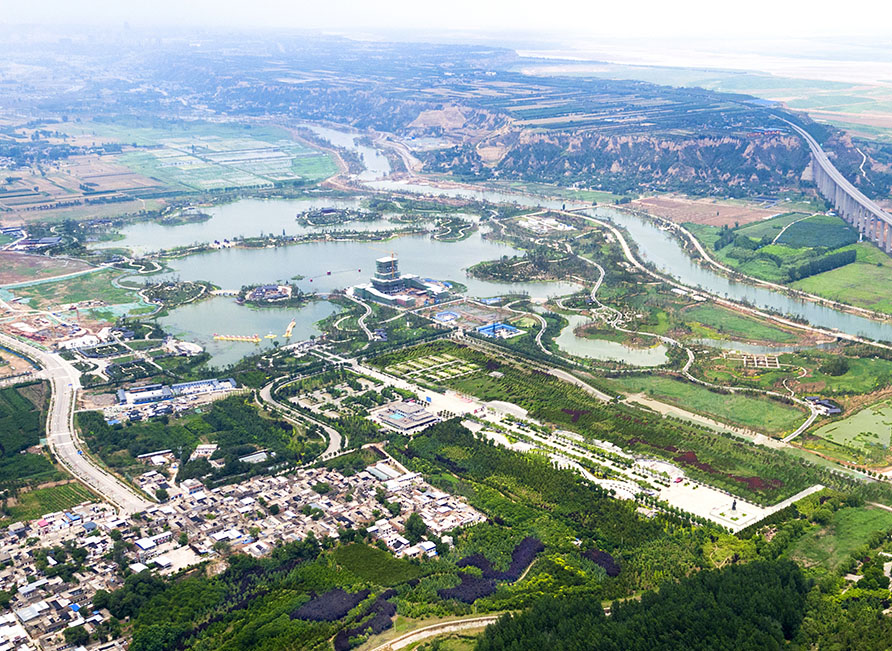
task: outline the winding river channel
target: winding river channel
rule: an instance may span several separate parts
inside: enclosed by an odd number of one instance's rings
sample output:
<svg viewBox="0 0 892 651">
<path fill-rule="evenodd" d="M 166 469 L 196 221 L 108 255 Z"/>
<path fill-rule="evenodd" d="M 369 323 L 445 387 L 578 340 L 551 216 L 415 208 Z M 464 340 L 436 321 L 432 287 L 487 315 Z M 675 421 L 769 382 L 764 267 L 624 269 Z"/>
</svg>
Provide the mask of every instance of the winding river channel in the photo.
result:
<svg viewBox="0 0 892 651">
<path fill-rule="evenodd" d="M 251 284 L 295 279 L 301 290 L 323 294 L 368 280 L 375 258 L 396 252 L 403 272 L 466 284 L 470 296 L 481 297 L 523 292 L 540 299 L 570 293 L 580 288 L 572 283 L 494 283 L 471 278 L 465 270 L 479 261 L 520 254 L 519 250 L 500 242 L 484 239 L 479 231 L 459 243 L 439 242 L 427 235 L 407 236 L 384 242 L 328 241 L 273 248 L 216 250 L 169 261 L 172 274 L 184 280 L 206 280 L 228 290 Z M 684 284 L 719 296 L 808 321 L 812 325 L 879 340 L 892 341 L 892 326 L 780 293 L 770 289 L 737 282 L 693 261 L 678 241 L 654 221 L 613 208 L 483 188 L 442 188 L 423 183 L 383 180 L 390 170 L 387 159 L 373 147 L 357 144 L 355 135 L 313 125 L 312 130 L 333 143 L 357 152 L 367 169 L 357 177 L 372 191 L 392 191 L 467 198 L 541 208 L 588 208 L 587 213 L 623 227 L 637 247 L 639 257 Z M 137 253 L 264 233 L 297 235 L 321 230 L 296 223 L 295 214 L 315 207 L 358 208 L 360 199 L 316 198 L 304 199 L 245 199 L 207 209 L 212 218 L 202 223 L 173 226 L 145 223 L 128 226 L 122 232 L 124 239 L 95 246 L 126 247 Z M 203 344 L 212 355 L 212 364 L 223 365 L 236 361 L 254 348 L 249 344 L 213 341 L 214 333 L 260 335 L 281 333 L 291 319 L 295 319 L 294 340 L 318 333 L 314 323 L 337 310 L 333 304 L 318 300 L 298 309 L 256 309 L 235 305 L 230 299 L 218 298 L 174 309 L 161 322 L 174 333 Z M 615 359 L 642 366 L 660 365 L 666 357 L 662 346 L 637 350 L 614 342 L 576 337 L 573 322 L 557 338 L 560 348 L 577 355 L 603 359 Z M 383 218 L 328 230 L 386 230 L 400 225 Z M 264 339 L 260 346 L 271 346 L 272 339 Z"/>
<path fill-rule="evenodd" d="M 734 281 L 693 260 L 684 249 L 680 242 L 656 222 L 631 213 L 608 207 L 597 206 L 587 211 L 592 216 L 608 220 L 625 229 L 636 246 L 641 260 L 652 263 L 661 271 L 688 286 L 701 289 L 712 294 L 807 321 L 812 325 L 882 341 L 892 341 L 892 324 L 873 320 L 841 311 L 766 288 Z M 516 193 L 506 193 L 488 189 L 442 188 L 430 185 L 389 181 L 375 181 L 366 185 L 379 189 L 471 198 L 496 202 L 513 203 L 533 207 L 559 208 L 564 203 L 569 207 L 582 208 L 585 204 L 570 201 L 552 200 Z"/>
</svg>

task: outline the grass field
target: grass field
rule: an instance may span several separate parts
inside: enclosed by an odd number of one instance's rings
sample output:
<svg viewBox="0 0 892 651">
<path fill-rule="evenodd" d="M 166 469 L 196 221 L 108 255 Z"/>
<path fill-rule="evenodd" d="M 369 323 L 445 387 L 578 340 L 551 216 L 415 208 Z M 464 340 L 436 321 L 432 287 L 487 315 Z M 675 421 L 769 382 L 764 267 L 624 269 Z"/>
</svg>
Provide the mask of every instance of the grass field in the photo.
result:
<svg viewBox="0 0 892 651">
<path fill-rule="evenodd" d="M 842 419 L 827 424 L 816 430 L 813 434 L 842 445 L 865 449 L 878 446 L 888 448 L 890 444 L 890 434 L 892 434 L 892 401 L 888 400 L 870 406 Z"/>
<path fill-rule="evenodd" d="M 20 494 L 18 504 L 9 506 L 10 521 L 17 521 L 35 519 L 45 514 L 65 510 L 83 502 L 96 499 L 95 495 L 80 483 L 74 482 L 66 484 L 33 490 Z"/>
<path fill-rule="evenodd" d="M 379 585 L 386 586 L 396 585 L 420 577 L 422 573 L 421 567 L 413 564 L 406 560 L 398 559 L 383 550 L 363 544 L 355 543 L 339 546 L 334 553 L 334 557 L 339 566 L 363 579 Z"/>
<path fill-rule="evenodd" d="M 35 284 L 13 290 L 16 296 L 27 298 L 31 306 L 37 308 L 44 308 L 100 298 L 110 304 L 126 304 L 139 300 L 135 292 L 118 288 L 112 285 L 112 280 L 120 275 L 120 271 L 110 269 L 82 275 L 58 281 Z"/>
<path fill-rule="evenodd" d="M 854 263 L 800 280 L 792 284 L 792 287 L 832 299 L 868 308 L 888 314 L 892 314 L 892 259 L 870 243 L 863 242 L 852 245 L 856 249 L 857 258 Z"/>
<path fill-rule="evenodd" d="M 653 398 L 692 411 L 715 418 L 721 422 L 738 425 L 755 430 L 775 434 L 791 431 L 797 427 L 806 416 L 803 412 L 791 406 L 765 398 L 749 395 L 715 393 L 699 385 L 666 377 L 653 375 L 625 377 L 612 381 L 618 388 L 628 393 L 644 393 Z"/>
<path fill-rule="evenodd" d="M 867 540 L 872 533 L 881 530 L 886 530 L 892 527 L 892 513 L 881 509 L 869 508 L 844 508 L 834 513 L 832 521 L 826 526 L 810 531 L 797 541 L 790 551 L 790 557 L 808 566 L 821 566 L 833 571 Z"/>
<path fill-rule="evenodd" d="M 736 231 L 753 239 L 760 240 L 766 235 L 773 239 L 782 231 L 784 227 L 800 219 L 807 217 L 808 213 L 793 212 L 789 212 L 771 218 L 743 226 Z"/>
<path fill-rule="evenodd" d="M 506 183 L 492 184 L 501 188 L 546 196 L 558 197 L 587 202 L 612 203 L 623 196 L 605 191 L 567 188 L 549 184 L 520 181 L 514 181 Z"/>
<path fill-rule="evenodd" d="M 789 343 L 797 340 L 796 335 L 788 331 L 713 304 L 699 304 L 683 312 L 686 322 L 695 321 L 711 329 L 720 335 L 734 338 L 775 343 Z"/>
<path fill-rule="evenodd" d="M 848 358 L 849 370 L 840 376 L 832 376 L 820 371 L 820 366 L 812 371 L 809 376 L 802 379 L 803 383 L 819 382 L 821 391 L 833 393 L 860 394 L 867 393 L 882 388 L 887 385 L 888 379 L 892 373 L 892 362 L 883 359 L 863 358 Z M 828 359 L 826 356 L 819 359 Z"/>
<path fill-rule="evenodd" d="M 833 249 L 839 248 L 854 243 L 858 241 L 858 233 L 841 218 L 829 215 L 816 215 L 791 224 L 777 240 L 777 243 L 795 248 L 812 247 L 827 247 Z"/>
</svg>

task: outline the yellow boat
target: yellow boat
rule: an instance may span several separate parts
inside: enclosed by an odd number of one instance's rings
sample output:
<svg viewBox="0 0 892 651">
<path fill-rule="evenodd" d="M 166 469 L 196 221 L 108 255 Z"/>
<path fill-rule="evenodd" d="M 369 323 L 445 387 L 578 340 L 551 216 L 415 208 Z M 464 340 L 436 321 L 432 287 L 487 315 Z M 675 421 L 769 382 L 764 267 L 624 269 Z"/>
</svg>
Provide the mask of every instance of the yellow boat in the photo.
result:
<svg viewBox="0 0 892 651">
<path fill-rule="evenodd" d="M 254 343 L 258 343 L 262 340 L 257 334 L 251 335 L 228 335 L 214 334 L 214 340 L 219 341 L 233 341 Z"/>
</svg>

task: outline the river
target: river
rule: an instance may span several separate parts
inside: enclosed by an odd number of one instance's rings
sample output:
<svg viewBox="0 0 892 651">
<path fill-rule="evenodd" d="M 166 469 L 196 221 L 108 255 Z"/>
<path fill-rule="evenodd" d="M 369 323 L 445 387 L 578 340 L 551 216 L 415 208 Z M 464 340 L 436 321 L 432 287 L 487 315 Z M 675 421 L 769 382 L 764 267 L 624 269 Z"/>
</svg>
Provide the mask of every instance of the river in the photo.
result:
<svg viewBox="0 0 892 651">
<path fill-rule="evenodd" d="M 297 283 L 304 291 L 324 293 L 367 281 L 375 258 L 394 253 L 399 256 L 401 271 L 432 278 L 458 281 L 468 286 L 468 296 L 492 296 L 513 292 L 526 292 L 535 298 L 571 293 L 579 287 L 572 283 L 493 283 L 468 277 L 465 270 L 476 262 L 521 252 L 505 244 L 483 239 L 480 232 L 459 243 L 438 242 L 425 235 L 402 237 L 386 242 L 322 242 L 267 249 L 227 249 L 194 255 L 169 262 L 173 274 L 185 280 L 207 280 L 230 290 L 249 284 L 288 280 L 298 275 L 305 277 Z M 592 216 L 610 220 L 626 229 L 637 247 L 639 256 L 686 285 L 735 300 L 807 320 L 811 324 L 873 339 L 892 341 L 892 326 L 794 298 L 778 292 L 734 281 L 694 262 L 676 239 L 650 220 L 608 207 L 590 208 Z M 316 229 L 297 224 L 295 214 L 304 210 L 328 206 L 357 208 L 359 199 L 334 200 L 322 197 L 315 199 L 279 200 L 242 200 L 208 209 L 213 218 L 205 223 L 166 227 L 149 222 L 124 228 L 124 239 L 102 245 L 133 248 L 138 252 L 246 235 L 270 233 L 302 234 Z M 173 330 L 208 345 L 216 364 L 230 363 L 254 347 L 250 344 L 207 342 L 214 332 L 225 330 L 227 334 L 261 334 L 282 329 L 293 317 L 296 321 L 295 338 L 315 333 L 313 323 L 336 309 L 322 300 L 297 310 L 257 310 L 233 304 L 230 299 L 215 299 L 173 310 L 165 322 Z M 587 207 L 588 203 L 480 188 L 443 188 L 416 182 L 404 182 L 382 179 L 391 171 L 387 159 L 374 148 L 356 143 L 357 135 L 310 124 L 311 130 L 334 144 L 357 152 L 367 169 L 358 177 L 371 189 L 429 194 L 546 208 Z M 558 345 L 577 355 L 620 360 L 639 365 L 658 365 L 666 355 L 662 346 L 638 350 L 613 342 L 575 337 L 570 326 L 559 335 Z M 344 225 L 348 230 L 393 228 L 388 220 Z"/>
<path fill-rule="evenodd" d="M 699 288 L 712 294 L 806 320 L 812 325 L 870 338 L 875 340 L 892 341 L 892 324 L 872 320 L 820 305 L 765 288 L 734 281 L 691 259 L 678 240 L 651 220 L 626 212 L 607 207 L 598 207 L 590 211 L 593 216 L 609 220 L 625 229 L 637 246 L 640 258 L 644 261 L 653 263 L 658 269 L 674 277 L 687 286 Z"/>
<path fill-rule="evenodd" d="M 660 270 L 688 286 L 702 289 L 713 294 L 808 321 L 812 325 L 882 341 L 892 341 L 892 324 L 872 320 L 794 297 L 770 289 L 734 281 L 692 260 L 678 240 L 652 220 L 610 207 L 600 206 L 588 210 L 592 216 L 611 221 L 626 229 L 637 248 L 641 259 L 652 263 Z M 471 198 L 493 202 L 513 203 L 534 207 L 560 208 L 565 202 L 568 207 L 581 207 L 585 204 L 568 200 L 552 200 L 516 193 L 509 193 L 486 189 L 441 188 L 431 185 L 390 181 L 374 181 L 366 185 L 378 189 Z"/>
</svg>

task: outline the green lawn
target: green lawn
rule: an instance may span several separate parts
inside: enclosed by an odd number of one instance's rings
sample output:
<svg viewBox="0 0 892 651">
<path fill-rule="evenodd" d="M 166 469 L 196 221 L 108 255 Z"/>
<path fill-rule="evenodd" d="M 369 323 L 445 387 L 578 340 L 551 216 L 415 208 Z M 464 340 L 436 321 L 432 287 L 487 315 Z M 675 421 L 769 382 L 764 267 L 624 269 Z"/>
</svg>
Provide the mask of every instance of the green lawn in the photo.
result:
<svg viewBox="0 0 892 651">
<path fill-rule="evenodd" d="M 757 240 L 760 240 L 767 235 L 773 239 L 782 231 L 784 227 L 798 220 L 808 216 L 808 213 L 794 212 L 788 212 L 768 219 L 748 224 L 739 228 L 736 232 Z"/>
<path fill-rule="evenodd" d="M 32 306 L 38 308 L 45 308 L 62 304 L 78 302 L 99 298 L 110 304 L 125 304 L 132 303 L 138 300 L 136 292 L 115 287 L 112 283 L 113 279 L 120 275 L 120 271 L 110 269 L 95 272 L 53 282 L 35 284 L 12 290 L 16 296 L 27 298 Z"/>
<path fill-rule="evenodd" d="M 663 376 L 651 375 L 625 377 L 615 380 L 614 384 L 627 393 L 644 393 L 657 400 L 675 405 L 688 410 L 713 417 L 722 422 L 774 434 L 778 434 L 794 430 L 805 419 L 805 414 L 797 408 L 770 399 L 749 395 L 715 393 L 699 385 Z"/>
<path fill-rule="evenodd" d="M 892 527 L 892 512 L 877 508 L 863 507 L 861 508 L 844 508 L 834 513 L 832 521 L 825 527 L 816 528 L 800 538 L 790 551 L 790 557 L 808 566 L 820 566 L 833 571 L 864 543 L 872 533 Z"/>
<path fill-rule="evenodd" d="M 872 244 L 865 242 L 853 244 L 858 257 L 854 263 L 809 277 L 792 283 L 792 287 L 832 299 L 871 309 L 892 315 L 892 259 Z"/>
<path fill-rule="evenodd" d="M 363 544 L 354 543 L 340 546 L 334 551 L 334 557 L 338 565 L 360 578 L 382 586 L 396 585 L 420 577 L 422 573 L 421 567 L 413 564 L 406 560 L 398 559 L 383 550 Z"/>
<path fill-rule="evenodd" d="M 887 400 L 867 407 L 845 418 L 831 422 L 816 430 L 813 434 L 842 445 L 865 449 L 878 446 L 888 448 L 890 444 L 890 433 L 892 433 L 892 400 Z"/>
<path fill-rule="evenodd" d="M 839 217 L 828 215 L 816 215 L 790 225 L 777 240 L 778 243 L 795 248 L 810 247 L 826 247 L 834 249 L 858 242 L 858 232 Z"/>
<path fill-rule="evenodd" d="M 721 335 L 749 340 L 764 341 L 774 343 L 789 343 L 797 340 L 796 335 L 790 332 L 736 312 L 713 304 L 700 304 L 684 311 L 685 322 L 695 321 L 715 331 Z"/>
<path fill-rule="evenodd" d="M 827 393 L 864 394 L 888 386 L 890 376 L 892 376 L 892 363 L 888 360 L 868 358 L 848 358 L 849 370 L 840 376 L 833 376 L 820 372 L 819 367 L 813 371 L 811 375 L 802 381 L 809 382 L 823 382 L 824 386 L 821 390 Z"/>
<path fill-rule="evenodd" d="M 84 502 L 96 499 L 95 495 L 80 483 L 73 482 L 66 484 L 33 490 L 20 494 L 18 503 L 9 507 L 9 521 L 15 521 L 35 519 L 47 513 L 65 510 Z"/>
</svg>

